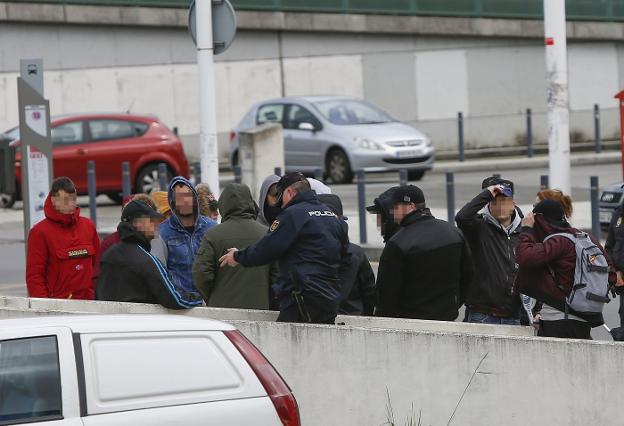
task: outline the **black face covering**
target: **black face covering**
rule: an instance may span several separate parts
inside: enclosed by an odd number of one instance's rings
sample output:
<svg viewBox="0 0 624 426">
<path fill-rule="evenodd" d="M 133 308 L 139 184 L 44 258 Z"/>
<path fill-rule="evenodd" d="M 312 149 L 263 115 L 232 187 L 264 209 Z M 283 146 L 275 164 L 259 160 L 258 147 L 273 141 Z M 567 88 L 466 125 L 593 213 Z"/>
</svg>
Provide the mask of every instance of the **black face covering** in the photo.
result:
<svg viewBox="0 0 624 426">
<path fill-rule="evenodd" d="M 267 205 L 269 204 L 265 202 L 264 211 L 264 216 L 266 220 L 269 224 L 273 223 L 281 211 L 281 207 L 277 206 L 273 206 Z"/>
<path fill-rule="evenodd" d="M 399 230 L 400 226 L 394 222 L 394 219 L 389 215 L 382 215 L 381 234 L 383 238 L 384 243 L 386 242 Z"/>
</svg>

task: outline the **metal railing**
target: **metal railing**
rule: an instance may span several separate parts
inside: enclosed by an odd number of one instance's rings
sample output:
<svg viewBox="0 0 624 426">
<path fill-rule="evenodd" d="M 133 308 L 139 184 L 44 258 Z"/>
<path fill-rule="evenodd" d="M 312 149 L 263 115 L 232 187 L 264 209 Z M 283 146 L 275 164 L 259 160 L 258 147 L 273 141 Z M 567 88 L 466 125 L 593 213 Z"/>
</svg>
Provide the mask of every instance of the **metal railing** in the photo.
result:
<svg viewBox="0 0 624 426">
<path fill-rule="evenodd" d="M 313 12 L 353 14 L 381 14 L 419 16 L 446 16 L 484 18 L 543 19 L 543 0 L 232 0 L 234 7 L 238 10 Z M 572 20 L 609 21 L 624 21 L 624 0 L 566 0 L 567 19 Z M 27 0 L 33 3 L 107 5 L 157 7 L 188 7 L 192 0 Z M 3 0 L 16 2 L 17 0 Z M 25 0 L 19 0 L 21 4 Z"/>
</svg>

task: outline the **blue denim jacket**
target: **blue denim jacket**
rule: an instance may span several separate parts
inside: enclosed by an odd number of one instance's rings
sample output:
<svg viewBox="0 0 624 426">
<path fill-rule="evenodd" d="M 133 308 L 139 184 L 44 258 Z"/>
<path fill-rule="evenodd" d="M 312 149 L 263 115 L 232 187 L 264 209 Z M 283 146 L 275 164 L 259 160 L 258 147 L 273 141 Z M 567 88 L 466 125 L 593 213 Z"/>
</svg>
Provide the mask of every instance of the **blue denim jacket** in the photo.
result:
<svg viewBox="0 0 624 426">
<path fill-rule="evenodd" d="M 186 179 L 182 177 L 174 177 L 170 183 L 168 190 L 168 197 L 171 210 L 174 214 L 162 223 L 159 228 L 160 236 L 166 246 L 167 252 L 167 268 L 173 279 L 174 285 L 184 291 L 197 291 L 192 278 L 192 265 L 206 231 L 217 224 L 215 221 L 199 214 L 199 203 L 197 194 L 191 183 Z M 173 187 L 180 183 L 186 184 L 192 190 L 197 206 L 196 222 L 193 232 L 189 233 L 182 225 L 175 213 Z"/>
</svg>

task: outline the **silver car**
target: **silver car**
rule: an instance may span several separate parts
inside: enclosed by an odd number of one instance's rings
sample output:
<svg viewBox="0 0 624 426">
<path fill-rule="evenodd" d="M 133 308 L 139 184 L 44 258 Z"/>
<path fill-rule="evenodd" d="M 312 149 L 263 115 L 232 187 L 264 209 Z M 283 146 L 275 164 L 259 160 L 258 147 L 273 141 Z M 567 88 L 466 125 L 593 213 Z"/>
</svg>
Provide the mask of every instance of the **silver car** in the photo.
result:
<svg viewBox="0 0 624 426">
<path fill-rule="evenodd" d="M 333 183 L 348 183 L 352 181 L 354 173 L 357 169 L 373 172 L 407 169 L 410 180 L 420 180 L 426 172 L 432 168 L 435 157 L 435 149 L 427 136 L 413 127 L 398 121 L 379 108 L 367 102 L 349 97 L 321 96 L 315 97 L 291 97 L 265 101 L 253 105 L 230 135 L 229 155 L 232 166 L 238 165 L 238 132 L 266 123 L 280 123 L 283 127 L 286 170 L 312 173 L 320 169 L 324 176 Z"/>
</svg>

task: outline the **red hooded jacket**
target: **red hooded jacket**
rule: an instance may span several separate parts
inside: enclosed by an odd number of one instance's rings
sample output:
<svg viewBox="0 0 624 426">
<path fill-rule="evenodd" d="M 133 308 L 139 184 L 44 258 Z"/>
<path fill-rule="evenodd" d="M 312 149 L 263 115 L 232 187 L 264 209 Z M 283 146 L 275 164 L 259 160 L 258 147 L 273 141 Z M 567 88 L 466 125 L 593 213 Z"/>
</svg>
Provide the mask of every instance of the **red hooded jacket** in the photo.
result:
<svg viewBox="0 0 624 426">
<path fill-rule="evenodd" d="M 100 243 L 96 228 L 90 220 L 80 216 L 80 209 L 76 208 L 74 214 L 63 214 L 54 209 L 50 194 L 45 202 L 44 211 L 46 218 L 34 226 L 29 233 L 26 274 L 26 280 L 29 297 L 53 298 L 94 299 L 94 289 L 92 281 L 96 259 Z"/>
</svg>

